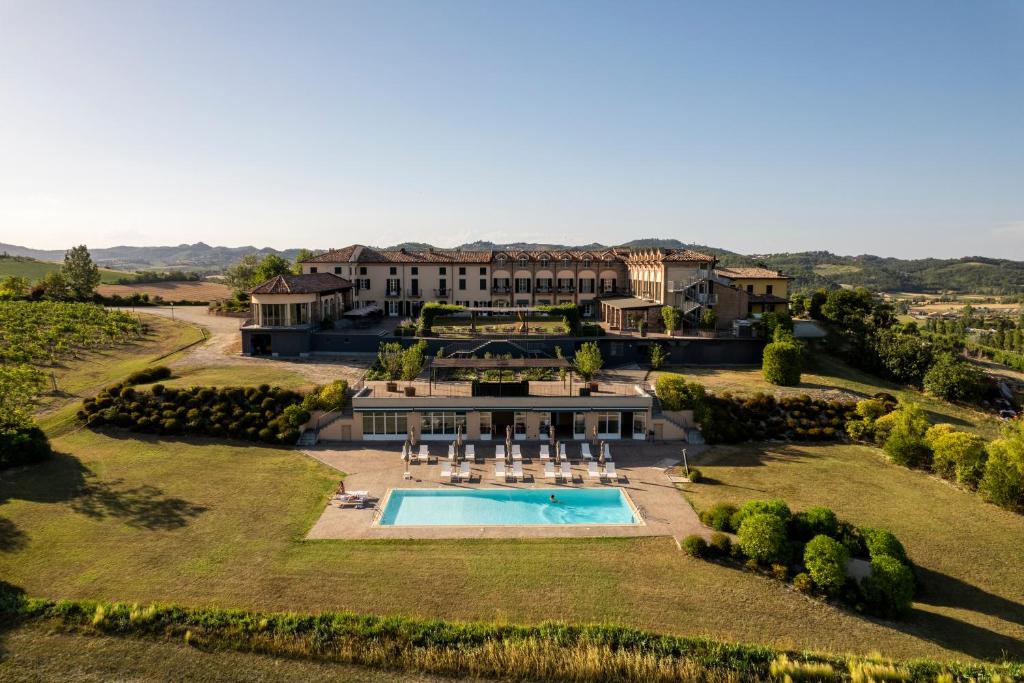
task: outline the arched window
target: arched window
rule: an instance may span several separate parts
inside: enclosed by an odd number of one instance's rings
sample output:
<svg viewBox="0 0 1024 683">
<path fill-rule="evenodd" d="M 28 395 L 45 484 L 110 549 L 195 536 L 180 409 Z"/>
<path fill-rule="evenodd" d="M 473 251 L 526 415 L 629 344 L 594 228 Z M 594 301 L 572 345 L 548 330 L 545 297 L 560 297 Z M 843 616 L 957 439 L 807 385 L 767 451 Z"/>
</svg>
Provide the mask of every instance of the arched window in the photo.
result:
<svg viewBox="0 0 1024 683">
<path fill-rule="evenodd" d="M 529 257 L 525 255 L 521 255 L 518 259 L 518 265 L 521 267 L 528 267 L 529 263 Z"/>
</svg>

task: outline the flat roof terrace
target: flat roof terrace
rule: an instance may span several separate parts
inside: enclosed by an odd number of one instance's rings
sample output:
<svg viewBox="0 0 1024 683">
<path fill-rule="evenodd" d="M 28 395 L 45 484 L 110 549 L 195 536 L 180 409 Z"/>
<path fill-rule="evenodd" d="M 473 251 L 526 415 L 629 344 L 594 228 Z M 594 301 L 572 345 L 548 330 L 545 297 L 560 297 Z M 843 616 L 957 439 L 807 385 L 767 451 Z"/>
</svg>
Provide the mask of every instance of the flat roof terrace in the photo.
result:
<svg viewBox="0 0 1024 683">
<path fill-rule="evenodd" d="M 405 398 L 406 387 L 413 387 L 415 397 L 438 397 L 443 398 L 480 396 L 473 391 L 473 381 L 437 381 L 415 380 L 390 382 L 384 381 L 365 381 L 362 390 L 357 393 L 356 400 L 363 398 Z M 526 382 L 508 381 L 502 383 L 510 388 L 524 383 L 528 390 L 527 397 L 580 397 L 579 389 L 587 389 L 587 384 L 580 381 L 531 381 Z M 590 390 L 589 397 L 651 397 L 646 389 L 635 383 L 617 382 L 599 382 L 596 391 Z M 501 383 L 496 382 L 485 382 L 489 385 L 497 385 Z M 388 385 L 394 386 L 396 390 L 388 391 Z"/>
</svg>

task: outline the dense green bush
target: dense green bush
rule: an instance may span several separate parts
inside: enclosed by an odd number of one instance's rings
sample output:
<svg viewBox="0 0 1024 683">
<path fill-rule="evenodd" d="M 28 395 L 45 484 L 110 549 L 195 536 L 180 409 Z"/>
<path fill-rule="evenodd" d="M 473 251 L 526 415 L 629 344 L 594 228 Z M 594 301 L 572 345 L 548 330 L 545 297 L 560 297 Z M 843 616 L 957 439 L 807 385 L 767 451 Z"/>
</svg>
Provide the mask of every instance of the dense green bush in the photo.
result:
<svg viewBox="0 0 1024 683">
<path fill-rule="evenodd" d="M 888 529 L 871 527 L 860 527 L 860 534 L 864 540 L 867 551 L 871 558 L 885 555 L 893 557 L 899 561 L 905 563 L 909 562 L 905 550 L 900 541 Z"/>
<path fill-rule="evenodd" d="M 1024 510 L 1024 422 L 1018 419 L 1012 422 L 1005 428 L 1001 437 L 987 445 L 987 460 L 980 488 L 987 499 L 996 504 L 1011 510 Z"/>
<path fill-rule="evenodd" d="M 463 311 L 464 307 L 460 305 L 447 304 L 438 302 L 427 302 L 421 307 L 418 321 L 419 331 L 420 334 L 430 334 L 433 326 L 434 320 L 438 317 L 450 315 Z"/>
<path fill-rule="evenodd" d="M 46 434 L 37 426 L 29 425 L 17 429 L 5 430 L 0 431 L 0 469 L 33 464 L 49 457 L 53 453 Z"/>
<path fill-rule="evenodd" d="M 893 463 L 909 467 L 921 467 L 930 464 L 931 452 L 925 440 L 925 436 L 930 425 L 925 413 L 918 403 L 901 402 L 898 408 L 888 415 L 876 421 L 876 427 L 884 419 L 891 419 L 891 426 L 885 439 L 883 449 Z"/>
<path fill-rule="evenodd" d="M 798 341 L 790 339 L 777 340 L 766 345 L 763 352 L 762 371 L 765 381 L 779 386 L 795 386 L 800 383 L 802 368 L 802 348 Z"/>
<path fill-rule="evenodd" d="M 825 401 L 805 395 L 777 398 L 769 394 L 759 393 L 752 396 L 740 398 L 726 392 L 721 394 L 708 394 L 698 399 L 694 408 L 694 418 L 700 426 L 703 437 L 709 443 L 736 443 L 749 440 L 783 439 L 813 441 L 827 441 L 843 438 L 846 421 L 856 418 L 855 404 L 845 401 Z"/>
<path fill-rule="evenodd" d="M 745 519 L 749 516 L 755 514 L 764 513 L 773 515 L 777 517 L 784 523 L 788 523 L 792 513 L 785 501 L 778 499 L 771 500 L 751 500 L 744 503 L 732 516 L 730 520 L 730 525 L 733 530 L 738 530 Z"/>
<path fill-rule="evenodd" d="M 884 617 L 895 618 L 903 616 L 910 610 L 914 593 L 914 579 L 910 568 L 894 557 L 887 555 L 872 556 L 871 565 L 871 574 L 863 580 L 861 585 L 865 601 L 871 613 Z"/>
<path fill-rule="evenodd" d="M 546 313 L 554 319 L 563 318 L 565 321 L 570 334 L 575 335 L 579 333 L 581 325 L 581 312 L 578 305 L 571 303 L 563 303 L 552 305 L 543 305 L 535 307 L 538 311 Z"/>
<path fill-rule="evenodd" d="M 760 563 L 773 562 L 784 560 L 786 556 L 787 545 L 785 521 L 776 515 L 763 512 L 758 512 L 745 517 L 739 527 L 738 534 L 738 541 L 741 548 L 748 557 Z"/>
<path fill-rule="evenodd" d="M 664 409 L 673 411 L 694 409 L 697 403 L 704 398 L 705 394 L 703 386 L 697 383 L 688 383 L 683 375 L 672 373 L 663 373 L 657 379 L 655 385 L 656 394 Z"/>
<path fill-rule="evenodd" d="M 984 392 L 985 380 L 983 371 L 976 366 L 950 353 L 945 353 L 938 356 L 933 364 L 925 374 L 923 382 L 925 390 L 929 393 L 951 401 L 976 401 Z"/>
<path fill-rule="evenodd" d="M 730 557 L 732 550 L 732 542 L 730 538 L 727 534 L 720 532 L 714 532 L 711 537 L 708 544 L 710 555 L 720 557 Z"/>
<path fill-rule="evenodd" d="M 697 558 L 703 558 L 709 556 L 709 547 L 707 541 L 702 537 L 698 535 L 689 535 L 683 539 L 682 546 L 683 550 L 688 554 Z"/>
<path fill-rule="evenodd" d="M 933 434 L 934 429 L 945 425 L 936 425 L 927 433 L 927 439 L 933 454 L 932 467 L 936 473 L 948 479 L 954 479 L 959 483 L 970 488 L 976 488 L 984 473 L 987 456 L 984 439 L 977 435 L 965 432 L 951 431 L 947 433 Z"/>
<path fill-rule="evenodd" d="M 818 535 L 822 535 L 835 538 L 837 534 L 839 523 L 835 514 L 831 509 L 823 507 L 812 507 L 805 511 L 794 514 L 791 519 L 790 526 L 790 533 L 793 538 L 802 542 L 806 542 Z"/>
<path fill-rule="evenodd" d="M 130 386 L 142 384 L 147 384 L 170 378 L 172 375 L 171 369 L 166 366 L 156 366 L 156 367 L 140 370 L 130 374 L 123 382 L 126 386 Z"/>
<path fill-rule="evenodd" d="M 187 389 L 169 388 L 157 384 L 148 391 L 140 391 L 122 384 L 115 384 L 100 391 L 95 398 L 84 400 L 78 416 L 91 430 L 109 427 L 128 428 L 134 431 L 172 435 L 181 433 L 252 440 L 259 439 L 269 443 L 293 444 L 298 437 L 297 420 L 308 421 L 309 413 L 301 408 L 302 396 L 292 391 L 266 385 L 255 387 L 192 387 Z"/>
<path fill-rule="evenodd" d="M 320 410 L 325 412 L 339 410 L 347 404 L 347 392 L 348 386 L 346 380 L 337 380 L 328 384 L 316 387 L 313 391 L 306 395 L 303 401 L 303 407 L 309 410 Z"/>
<path fill-rule="evenodd" d="M 731 524 L 731 518 L 737 511 L 737 507 L 728 503 L 718 503 L 701 512 L 700 517 L 701 522 L 707 526 L 718 531 L 733 531 L 736 529 Z"/>
<path fill-rule="evenodd" d="M 824 592 L 830 594 L 835 594 L 842 588 L 847 576 L 846 567 L 849 556 L 847 549 L 843 544 L 826 535 L 817 535 L 810 540 L 805 547 L 803 558 L 807 570 L 815 584 Z"/>
</svg>

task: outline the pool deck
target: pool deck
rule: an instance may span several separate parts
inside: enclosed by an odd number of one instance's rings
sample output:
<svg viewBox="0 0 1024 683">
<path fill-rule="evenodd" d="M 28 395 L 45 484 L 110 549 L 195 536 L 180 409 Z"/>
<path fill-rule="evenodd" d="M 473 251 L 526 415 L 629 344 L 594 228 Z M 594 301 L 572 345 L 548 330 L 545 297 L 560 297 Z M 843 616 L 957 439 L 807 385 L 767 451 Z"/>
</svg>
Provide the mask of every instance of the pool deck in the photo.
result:
<svg viewBox="0 0 1024 683">
<path fill-rule="evenodd" d="M 494 478 L 494 442 L 476 442 L 477 462 L 471 464 L 472 476 L 470 482 L 452 483 L 440 480 L 441 464 L 433 456 L 430 464 L 412 464 L 408 466 L 412 479 L 402 478 L 406 468 L 400 457 L 401 443 L 355 444 L 348 446 L 318 446 L 303 451 L 311 457 L 346 474 L 345 485 L 347 491 L 367 490 L 372 498 L 383 499 L 391 488 L 475 488 L 544 488 L 621 487 L 627 492 L 644 520 L 641 525 L 463 526 L 386 527 L 373 525 L 377 510 L 342 508 L 330 502 L 307 535 L 307 539 L 395 539 L 511 538 L 670 536 L 678 541 L 691 534 L 710 534 L 665 470 L 680 459 L 681 445 L 625 441 L 609 442 L 619 478 L 618 482 L 599 482 L 588 477 L 586 465 L 579 460 L 579 444 L 567 443 L 574 477 L 571 485 L 545 480 L 539 454 L 539 442 L 521 442 L 525 482 L 508 482 Z M 447 442 L 430 442 L 431 456 L 440 455 L 446 460 Z M 696 457 L 705 446 L 687 446 L 689 457 Z"/>
</svg>

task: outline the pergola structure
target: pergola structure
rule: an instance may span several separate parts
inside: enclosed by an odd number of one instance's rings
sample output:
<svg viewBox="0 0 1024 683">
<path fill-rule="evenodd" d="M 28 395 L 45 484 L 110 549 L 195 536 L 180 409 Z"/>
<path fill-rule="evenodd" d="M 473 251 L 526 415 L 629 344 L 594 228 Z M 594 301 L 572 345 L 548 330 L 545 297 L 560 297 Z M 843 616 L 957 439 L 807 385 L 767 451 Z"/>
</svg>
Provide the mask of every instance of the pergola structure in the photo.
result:
<svg viewBox="0 0 1024 683">
<path fill-rule="evenodd" d="M 470 332 L 476 332 L 476 316 L 481 313 L 488 314 L 496 314 L 507 315 L 514 314 L 523 334 L 528 334 L 528 322 L 525 317 L 532 313 L 548 313 L 540 307 L 526 306 L 515 306 L 503 307 L 488 306 L 484 307 L 465 307 L 460 313 L 465 312 L 469 313 L 470 323 Z"/>
<path fill-rule="evenodd" d="M 606 321 L 612 329 L 626 330 L 630 314 L 636 312 L 642 313 L 646 323 L 652 322 L 648 312 L 652 309 L 660 309 L 663 305 L 647 300 L 634 297 L 620 297 L 622 298 L 602 299 L 600 302 L 602 310 L 602 319 Z"/>
<path fill-rule="evenodd" d="M 570 395 L 572 391 L 573 373 L 573 364 L 564 358 L 435 358 L 428 361 L 428 365 L 430 369 L 430 385 L 436 382 L 436 369 L 467 369 L 479 371 L 486 370 L 499 370 L 499 376 L 498 385 L 502 384 L 502 370 L 547 369 L 563 369 L 568 371 Z"/>
</svg>

